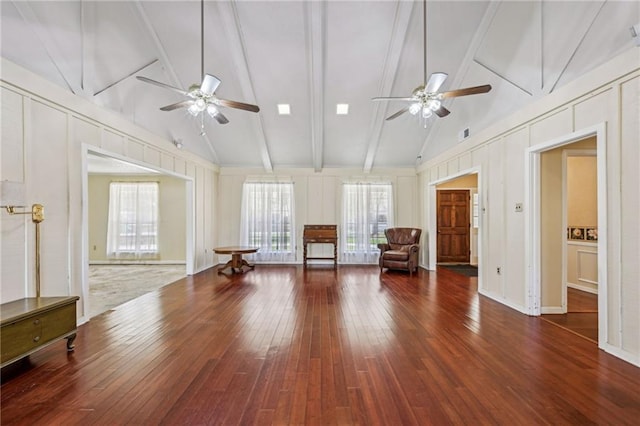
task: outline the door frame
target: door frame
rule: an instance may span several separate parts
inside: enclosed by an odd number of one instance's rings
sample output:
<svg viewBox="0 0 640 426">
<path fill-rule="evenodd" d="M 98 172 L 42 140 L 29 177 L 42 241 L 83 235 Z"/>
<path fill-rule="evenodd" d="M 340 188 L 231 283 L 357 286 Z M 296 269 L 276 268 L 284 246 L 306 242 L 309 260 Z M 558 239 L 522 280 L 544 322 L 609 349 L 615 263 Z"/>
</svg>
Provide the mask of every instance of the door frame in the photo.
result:
<svg viewBox="0 0 640 426">
<path fill-rule="evenodd" d="M 437 231 L 437 215 L 436 186 L 443 183 L 468 175 L 477 174 L 478 210 L 479 208 L 477 253 L 478 257 L 478 291 L 482 293 L 484 278 L 484 270 L 483 266 L 484 254 L 484 222 L 485 218 L 484 199 L 484 183 L 483 179 L 482 166 L 478 165 L 438 179 L 428 182 L 426 198 L 428 200 L 427 219 L 428 229 Z M 436 253 L 437 247 L 437 237 L 436 232 L 427 232 L 428 265 L 426 269 L 431 270 L 436 270 L 437 257 Z"/>
<path fill-rule="evenodd" d="M 194 191 L 195 187 L 193 178 L 140 161 L 84 143 L 81 145 L 82 165 L 82 259 L 82 282 L 81 289 L 83 304 L 83 315 L 78 322 L 83 323 L 90 320 L 89 315 L 89 227 L 88 156 L 90 154 L 113 158 L 123 162 L 129 163 L 155 171 L 161 174 L 181 179 L 185 181 L 186 203 L 185 231 L 186 235 L 185 247 L 186 275 L 193 275 L 195 268 L 195 199 Z"/>
<path fill-rule="evenodd" d="M 541 246 L 540 242 L 541 234 L 541 186 L 540 157 L 543 152 L 574 143 L 589 137 L 596 136 L 597 156 L 598 253 L 598 346 L 604 349 L 607 340 L 607 194 L 606 123 L 604 122 L 528 148 L 525 152 L 525 199 L 530 207 L 525 209 L 525 251 L 527 270 L 525 279 L 526 285 L 526 313 L 538 317 L 541 313 Z"/>
</svg>

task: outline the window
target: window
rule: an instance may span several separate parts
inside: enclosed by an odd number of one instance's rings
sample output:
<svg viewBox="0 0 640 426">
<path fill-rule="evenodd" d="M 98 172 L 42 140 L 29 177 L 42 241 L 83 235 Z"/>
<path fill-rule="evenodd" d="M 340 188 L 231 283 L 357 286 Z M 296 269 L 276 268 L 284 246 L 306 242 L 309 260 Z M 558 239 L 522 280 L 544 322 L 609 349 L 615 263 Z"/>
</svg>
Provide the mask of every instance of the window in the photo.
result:
<svg viewBox="0 0 640 426">
<path fill-rule="evenodd" d="M 242 219 L 241 228 L 241 244 L 255 247 L 259 247 L 259 252 L 252 256 L 257 261 L 295 261 L 294 189 L 293 183 L 253 182 L 248 182 L 243 184 L 243 196 L 241 214 Z"/>
<path fill-rule="evenodd" d="M 107 240 L 107 253 L 109 257 L 130 259 L 141 258 L 153 258 L 158 256 L 158 194 L 159 190 L 157 182 L 111 182 L 110 187 Z"/>
<path fill-rule="evenodd" d="M 393 206 L 392 185 L 388 183 L 375 184 L 367 183 L 343 184 L 343 221 L 341 241 L 343 256 L 344 260 L 351 263 L 376 263 L 380 252 L 376 244 L 387 242 L 384 232 L 386 228 L 393 227 Z"/>
</svg>

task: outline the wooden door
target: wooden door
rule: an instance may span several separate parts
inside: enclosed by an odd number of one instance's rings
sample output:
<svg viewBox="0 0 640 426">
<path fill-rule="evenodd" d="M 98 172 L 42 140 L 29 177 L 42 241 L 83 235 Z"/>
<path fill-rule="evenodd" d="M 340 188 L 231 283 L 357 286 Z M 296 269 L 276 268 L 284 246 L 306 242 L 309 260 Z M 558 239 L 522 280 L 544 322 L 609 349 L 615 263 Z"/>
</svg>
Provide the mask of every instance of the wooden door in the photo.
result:
<svg viewBox="0 0 640 426">
<path fill-rule="evenodd" d="M 449 263 L 453 262 L 462 263 L 469 263 L 470 257 L 470 214 L 469 210 L 470 200 L 470 192 L 467 190 L 437 190 L 437 263 Z"/>
</svg>

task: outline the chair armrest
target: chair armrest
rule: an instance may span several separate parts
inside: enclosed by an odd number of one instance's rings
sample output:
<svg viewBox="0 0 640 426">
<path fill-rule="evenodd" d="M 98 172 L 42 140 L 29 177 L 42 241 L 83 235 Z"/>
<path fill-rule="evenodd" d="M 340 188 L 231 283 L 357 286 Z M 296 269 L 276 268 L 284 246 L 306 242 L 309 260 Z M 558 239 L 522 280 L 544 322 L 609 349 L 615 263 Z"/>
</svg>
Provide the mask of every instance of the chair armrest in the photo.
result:
<svg viewBox="0 0 640 426">
<path fill-rule="evenodd" d="M 417 244 L 413 244 L 409 247 L 409 252 L 411 253 L 420 251 L 419 250 L 419 245 Z"/>
<path fill-rule="evenodd" d="M 377 246 L 380 249 L 381 253 L 382 253 L 390 249 L 390 247 L 388 243 L 378 243 Z"/>
</svg>

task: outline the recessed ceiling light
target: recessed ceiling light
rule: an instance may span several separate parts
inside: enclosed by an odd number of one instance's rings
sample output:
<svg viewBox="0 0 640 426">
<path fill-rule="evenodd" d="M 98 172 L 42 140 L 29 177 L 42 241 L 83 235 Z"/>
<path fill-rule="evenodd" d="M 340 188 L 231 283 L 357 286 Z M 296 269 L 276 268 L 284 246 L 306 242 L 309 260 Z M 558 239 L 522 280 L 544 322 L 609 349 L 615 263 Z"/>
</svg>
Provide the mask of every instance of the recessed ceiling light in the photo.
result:
<svg viewBox="0 0 640 426">
<path fill-rule="evenodd" d="M 281 115 L 290 115 L 291 113 L 289 104 L 277 104 L 278 112 Z"/>
<path fill-rule="evenodd" d="M 347 115 L 348 113 L 349 108 L 349 104 L 337 104 L 336 109 L 336 114 L 339 115 Z"/>
</svg>

